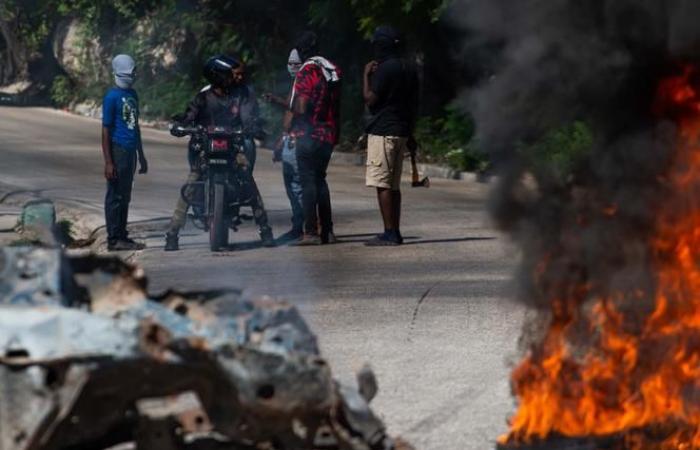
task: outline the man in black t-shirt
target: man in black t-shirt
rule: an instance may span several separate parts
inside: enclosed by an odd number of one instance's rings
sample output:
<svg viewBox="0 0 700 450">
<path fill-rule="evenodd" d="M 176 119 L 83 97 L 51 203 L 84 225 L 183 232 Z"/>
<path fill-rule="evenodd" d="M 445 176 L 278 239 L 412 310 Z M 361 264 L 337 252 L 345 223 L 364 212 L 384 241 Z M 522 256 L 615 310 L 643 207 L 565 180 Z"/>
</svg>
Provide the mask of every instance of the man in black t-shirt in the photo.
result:
<svg viewBox="0 0 700 450">
<path fill-rule="evenodd" d="M 399 35 L 391 26 L 379 26 L 373 35 L 372 43 L 376 59 L 365 66 L 363 95 L 370 114 L 366 130 L 368 137 L 368 145 L 366 185 L 377 189 L 378 200 L 385 231 L 365 244 L 371 246 L 401 245 L 403 241 L 400 230 L 401 200 L 400 183 L 404 156 L 407 151 L 415 151 L 415 142 L 412 136 L 418 107 L 419 87 L 418 75 L 414 65 L 400 57 L 401 39 Z"/>
</svg>

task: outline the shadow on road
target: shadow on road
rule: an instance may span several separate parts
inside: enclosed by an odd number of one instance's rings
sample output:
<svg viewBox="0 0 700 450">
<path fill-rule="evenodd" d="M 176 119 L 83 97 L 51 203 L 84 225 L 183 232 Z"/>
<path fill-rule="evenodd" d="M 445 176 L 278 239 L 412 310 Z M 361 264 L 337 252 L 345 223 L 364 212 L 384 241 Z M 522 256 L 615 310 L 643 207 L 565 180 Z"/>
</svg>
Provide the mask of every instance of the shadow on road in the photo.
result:
<svg viewBox="0 0 700 450">
<path fill-rule="evenodd" d="M 435 244 L 442 243 L 451 243 L 475 241 L 493 240 L 498 239 L 495 237 L 470 237 L 456 238 L 434 239 L 421 239 L 421 237 L 415 236 L 404 236 L 405 241 L 403 245 Z M 339 244 L 348 243 L 359 243 L 364 242 L 369 238 L 371 238 L 377 235 L 376 233 L 369 233 L 365 234 L 339 235 L 338 234 Z"/>
<path fill-rule="evenodd" d="M 342 235 L 337 235 L 335 236 L 339 239 L 358 238 L 362 238 L 364 237 L 369 238 L 373 237 L 377 235 L 377 233 L 365 233 L 367 234 L 362 234 Z"/>
<path fill-rule="evenodd" d="M 480 241 L 495 240 L 497 237 L 465 237 L 463 238 L 455 238 L 437 239 L 415 240 L 417 241 L 406 242 L 402 245 L 414 245 L 425 244 L 448 243 L 463 242 L 476 241 Z M 415 239 L 413 238 L 405 238 L 405 240 Z"/>
</svg>

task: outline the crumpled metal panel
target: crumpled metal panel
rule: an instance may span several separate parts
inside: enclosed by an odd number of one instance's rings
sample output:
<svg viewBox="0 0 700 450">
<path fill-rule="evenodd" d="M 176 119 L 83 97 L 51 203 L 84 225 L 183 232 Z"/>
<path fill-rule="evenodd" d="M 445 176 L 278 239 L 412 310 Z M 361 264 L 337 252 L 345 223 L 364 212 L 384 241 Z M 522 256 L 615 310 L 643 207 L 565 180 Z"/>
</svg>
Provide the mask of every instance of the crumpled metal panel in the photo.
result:
<svg viewBox="0 0 700 450">
<path fill-rule="evenodd" d="M 146 281 L 140 270 L 112 258 L 84 257 L 66 258 L 58 252 L 35 249 L 0 249 L 0 384 L 0 450 L 105 448 L 130 441 L 136 448 L 191 449 L 269 449 L 388 450 L 395 446 L 368 405 L 369 395 L 362 396 L 356 388 L 340 387 L 332 378 L 330 368 L 320 356 L 316 339 L 294 306 L 266 298 L 245 300 L 237 290 L 188 293 L 171 292 L 159 298 L 150 298 L 145 290 Z"/>
<path fill-rule="evenodd" d="M 133 332 L 133 321 L 129 324 L 123 321 L 93 315 L 86 311 L 66 308 L 50 307 L 33 308 L 10 306 L 0 306 L 0 363 L 13 364 L 48 363 L 68 358 L 108 357 L 120 359 L 133 356 L 139 342 Z"/>
<path fill-rule="evenodd" d="M 30 305 L 55 304 L 64 301 L 64 297 L 61 295 L 63 274 L 62 269 L 62 262 L 63 256 L 59 250 L 38 248 L 20 247 L 9 247 L 0 250 L 0 303 L 15 305 Z"/>
</svg>

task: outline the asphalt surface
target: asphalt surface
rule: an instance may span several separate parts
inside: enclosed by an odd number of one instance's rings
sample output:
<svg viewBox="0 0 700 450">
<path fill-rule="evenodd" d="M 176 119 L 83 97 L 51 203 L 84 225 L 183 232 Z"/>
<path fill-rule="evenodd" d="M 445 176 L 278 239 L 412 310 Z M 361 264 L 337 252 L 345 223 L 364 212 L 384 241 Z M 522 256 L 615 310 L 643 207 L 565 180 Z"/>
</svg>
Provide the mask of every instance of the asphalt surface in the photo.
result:
<svg viewBox="0 0 700 450">
<path fill-rule="evenodd" d="M 231 233 L 231 251 L 210 254 L 206 234 L 189 226 L 182 232 L 180 253 L 164 253 L 162 230 L 172 211 L 187 169 L 185 140 L 178 140 L 161 131 L 143 129 L 144 145 L 150 165 L 149 175 L 137 176 L 132 203 L 133 234 L 148 243 L 148 249 L 132 257 L 146 268 L 154 293 L 167 288 L 196 289 L 219 287 L 245 288 L 253 295 L 263 294 L 286 299 L 299 306 L 319 338 L 323 352 L 341 381 L 354 382 L 354 372 L 367 361 L 377 373 L 381 391 L 372 406 L 386 422 L 391 433 L 402 436 L 421 450 L 481 450 L 494 448 L 495 439 L 506 430 L 506 417 L 514 410 L 508 387 L 509 361 L 515 360 L 517 340 L 525 311 L 511 300 L 511 277 L 519 253 L 489 225 L 486 207 L 489 185 L 434 179 L 431 189 L 412 189 L 405 183 L 404 195 L 403 232 L 408 244 L 393 248 L 366 248 L 362 242 L 381 229 L 374 193 L 363 186 L 363 167 L 332 163 L 329 173 L 336 231 L 342 242 L 334 246 L 259 248 L 253 223 L 244 224 L 240 233 Z M 44 109 L 24 108 L 0 108 L 0 181 L 22 189 L 42 191 L 48 197 L 72 200 L 91 214 L 101 214 L 104 191 L 98 121 Z M 282 181 L 280 166 L 271 164 L 269 151 L 259 150 L 255 174 L 277 235 L 289 229 L 289 209 Z"/>
</svg>

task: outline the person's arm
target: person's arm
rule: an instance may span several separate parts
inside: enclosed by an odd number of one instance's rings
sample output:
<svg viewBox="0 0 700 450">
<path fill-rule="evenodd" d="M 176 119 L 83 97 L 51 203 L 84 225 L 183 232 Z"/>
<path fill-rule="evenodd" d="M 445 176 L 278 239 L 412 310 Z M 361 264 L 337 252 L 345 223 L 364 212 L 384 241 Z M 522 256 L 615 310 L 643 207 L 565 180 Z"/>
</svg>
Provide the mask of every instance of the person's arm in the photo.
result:
<svg viewBox="0 0 700 450">
<path fill-rule="evenodd" d="M 370 61 L 365 67 L 364 71 L 363 84 L 363 96 L 366 106 L 372 107 L 376 103 L 378 98 L 376 93 L 373 90 L 371 84 L 371 77 L 376 71 L 378 67 L 378 63 L 375 61 Z"/>
<path fill-rule="evenodd" d="M 104 125 L 102 128 L 102 138 L 101 140 L 103 157 L 104 159 L 104 175 L 107 180 L 112 180 L 116 179 L 116 170 L 112 159 L 111 150 L 111 142 L 110 129 Z"/>
<path fill-rule="evenodd" d="M 286 110 L 283 119 L 283 130 L 286 134 L 290 132 L 294 116 L 294 113 L 290 110 Z"/>
<path fill-rule="evenodd" d="M 271 93 L 266 93 L 264 94 L 263 95 L 263 99 L 273 105 L 282 108 L 287 109 L 288 107 L 288 101 L 281 97 L 273 94 Z"/>
<path fill-rule="evenodd" d="M 292 110 L 293 115 L 305 115 L 308 108 L 308 97 L 297 96 L 293 105 Z"/>
<path fill-rule="evenodd" d="M 306 97 L 296 96 L 293 103 L 292 108 L 286 112 L 283 121 L 283 130 L 288 133 L 290 132 L 292 124 L 294 117 L 298 116 L 302 116 L 306 113 L 308 106 L 308 98 Z"/>
<path fill-rule="evenodd" d="M 139 166 L 140 167 L 139 174 L 148 174 L 148 164 L 143 148 L 141 134 L 140 130 L 140 126 L 137 125 L 138 143 L 137 147 Z"/>
<path fill-rule="evenodd" d="M 199 92 L 188 105 L 186 110 L 183 116 L 183 124 L 190 125 L 198 121 L 200 114 L 200 112 L 204 110 L 206 105 L 206 92 Z"/>
<path fill-rule="evenodd" d="M 140 127 L 138 123 L 138 114 L 137 116 L 137 121 L 135 129 L 137 137 L 137 152 L 139 167 L 139 174 L 146 174 L 148 171 L 148 163 L 145 157 L 142 141 L 142 137 Z M 137 109 L 139 109 L 139 97 L 135 94 Z"/>
<path fill-rule="evenodd" d="M 319 69 L 312 65 L 308 65 L 300 70 L 296 75 L 296 79 L 294 84 L 293 101 L 290 108 L 291 115 L 285 115 L 284 124 L 284 130 L 288 133 L 291 129 L 292 124 L 294 117 L 303 116 L 307 113 L 309 103 L 314 87 L 322 75 L 318 73 Z"/>
<path fill-rule="evenodd" d="M 101 144 L 104 163 L 104 175 L 107 180 L 112 180 L 116 179 L 116 172 L 112 156 L 111 128 L 114 122 L 115 115 L 114 112 L 114 99 L 108 95 L 106 95 L 103 100 L 102 113 L 102 129 Z"/>
</svg>

